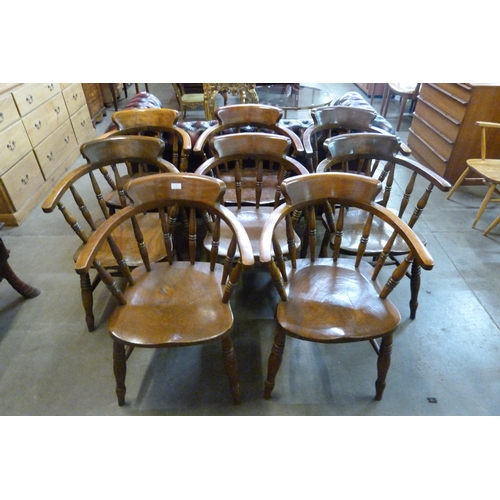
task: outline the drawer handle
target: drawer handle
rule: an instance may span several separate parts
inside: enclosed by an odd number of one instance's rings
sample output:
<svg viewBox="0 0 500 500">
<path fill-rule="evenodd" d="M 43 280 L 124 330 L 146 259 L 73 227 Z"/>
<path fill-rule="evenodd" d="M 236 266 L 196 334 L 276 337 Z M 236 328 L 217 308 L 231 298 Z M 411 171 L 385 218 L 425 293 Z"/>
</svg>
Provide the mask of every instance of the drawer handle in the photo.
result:
<svg viewBox="0 0 500 500">
<path fill-rule="evenodd" d="M 70 137 L 68 134 L 64 139 L 64 141 L 68 144 L 70 141 Z"/>
<path fill-rule="evenodd" d="M 54 110 L 56 114 L 59 114 L 60 112 L 60 108 L 58 105 Z"/>
<path fill-rule="evenodd" d="M 84 128 L 86 124 L 86 120 L 83 120 L 81 123 L 81 127 Z"/>
<path fill-rule="evenodd" d="M 26 101 L 29 103 L 27 104 L 32 104 L 33 102 L 33 97 L 30 93 L 26 98 Z"/>
<path fill-rule="evenodd" d="M 38 122 L 37 121 L 34 125 L 37 130 L 40 130 L 42 126 L 42 123 L 39 119 Z"/>
<path fill-rule="evenodd" d="M 51 83 L 47 85 L 47 87 L 49 91 L 53 91 L 54 87 L 54 85 L 55 84 Z"/>
<path fill-rule="evenodd" d="M 14 150 L 16 146 L 16 142 L 15 141 L 11 141 L 7 144 L 7 148 L 11 151 L 15 151 Z"/>
<path fill-rule="evenodd" d="M 53 152 L 51 151 L 47 156 L 48 160 L 51 161 L 53 160 Z"/>
<path fill-rule="evenodd" d="M 76 100 L 78 100 L 78 93 L 74 93 L 73 95 L 73 99 Z"/>
<path fill-rule="evenodd" d="M 4 114 L 0 112 L 0 123 L 4 121 Z"/>
<path fill-rule="evenodd" d="M 26 174 L 24 178 L 21 179 L 21 183 L 25 184 L 26 185 L 28 184 L 30 179 L 29 178 L 29 174 Z"/>
</svg>

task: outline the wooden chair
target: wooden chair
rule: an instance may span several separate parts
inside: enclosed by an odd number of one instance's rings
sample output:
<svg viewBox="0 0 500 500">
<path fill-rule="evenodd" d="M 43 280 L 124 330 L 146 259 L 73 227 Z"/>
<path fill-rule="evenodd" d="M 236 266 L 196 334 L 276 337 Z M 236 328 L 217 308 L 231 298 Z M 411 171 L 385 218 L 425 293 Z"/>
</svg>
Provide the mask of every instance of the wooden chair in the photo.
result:
<svg viewBox="0 0 500 500">
<path fill-rule="evenodd" d="M 186 92 L 182 83 L 172 83 L 175 93 L 180 109 L 181 115 L 183 119 L 186 117 L 186 111 L 189 109 L 195 109 L 200 107 L 204 108 L 205 100 L 203 92 L 199 93 L 196 92 L 192 93 L 188 93 Z"/>
<path fill-rule="evenodd" d="M 315 172 L 318 164 L 327 156 L 328 147 L 328 141 L 330 138 L 341 134 L 366 132 L 387 134 L 389 133 L 373 125 L 373 121 L 377 118 L 377 113 L 373 110 L 349 106 L 332 106 L 310 111 L 314 123 L 305 130 L 302 139 L 304 147 L 307 166 L 310 172 Z"/>
<path fill-rule="evenodd" d="M 408 100 L 409 98 L 411 102 L 410 111 L 411 113 L 415 104 L 419 93 L 420 83 L 386 83 L 381 106 L 381 115 L 385 117 L 387 113 L 391 97 L 394 95 L 399 96 L 401 100 L 396 131 L 399 131 Z"/>
<path fill-rule="evenodd" d="M 129 202 L 124 192 L 123 178 L 127 172 L 130 177 L 146 175 L 148 167 L 167 173 L 179 172 L 176 167 L 162 158 L 164 142 L 156 138 L 136 136 L 124 136 L 92 141 L 81 146 L 81 152 L 87 163 L 67 173 L 57 184 L 42 205 L 43 212 L 50 213 L 57 207 L 82 243 L 76 250 L 74 257 L 75 261 L 90 236 L 113 213 L 114 209 L 126 206 Z M 136 218 L 146 225 L 145 238 L 151 246 L 151 252 L 154 258 L 162 258 L 166 256 L 162 242 L 162 231 L 157 218 L 152 214 L 144 213 Z M 101 280 L 98 273 L 92 281 L 90 272 L 81 273 L 80 280 L 82 299 L 88 331 L 94 331 L 95 321 L 93 310 L 93 291 Z M 123 248 L 125 262 L 131 267 L 138 265 L 141 259 L 133 237 L 133 225 L 121 227 L 122 232 L 116 239 Z M 100 249 L 98 260 L 101 266 L 108 268 L 114 273 L 122 274 L 121 267 L 117 265 L 112 253 L 112 242 Z M 119 206 L 110 207 L 106 202 L 106 196 L 111 193 L 118 193 Z M 139 170 L 133 173 L 129 170 L 131 165 L 140 165 Z"/>
<path fill-rule="evenodd" d="M 466 168 L 447 195 L 447 199 L 449 199 L 470 173 L 474 173 L 481 178 L 484 184 L 488 186 L 488 190 L 482 202 L 474 220 L 472 227 L 474 228 L 482 215 L 487 205 L 491 202 L 496 202 L 500 201 L 500 197 L 493 198 L 494 194 L 500 195 L 498 185 L 500 182 L 500 159 L 496 159 L 488 158 L 486 134 L 487 129 L 500 129 L 500 123 L 478 121 L 476 124 L 481 127 L 481 159 L 468 159 Z M 487 235 L 500 221 L 500 215 L 492 222 L 484 232 L 483 235 Z M 496 136 L 498 139 L 498 130 Z"/>
<path fill-rule="evenodd" d="M 118 403 L 121 407 L 125 402 L 125 383 L 126 361 L 134 347 L 161 348 L 196 345 L 219 340 L 222 344 L 224 365 L 230 381 L 230 389 L 235 402 L 239 400 L 239 385 L 236 359 L 230 335 L 233 325 L 233 316 L 229 300 L 244 267 L 254 265 L 250 243 L 244 229 L 230 212 L 221 203 L 224 192 L 224 183 L 219 180 L 188 173 L 167 175 L 159 174 L 132 180 L 127 187 L 127 194 L 134 203 L 116 213 L 92 235 L 76 262 L 76 272 L 85 277 L 93 265 L 118 301 L 108 324 L 109 331 L 113 340 L 113 357 Z M 121 228 L 130 226 L 130 220 L 138 222 L 135 241 L 141 253 L 142 263 L 133 270 L 126 271 L 127 284 L 123 293 L 108 271 L 99 262 L 99 253 L 109 241 L 115 241 L 114 252 L 116 265 L 124 259 L 118 241 Z M 222 279 L 223 266 L 216 262 L 216 248 L 221 220 L 233 231 L 234 244 L 238 246 L 240 256 L 227 281 Z M 161 263 L 143 237 L 141 213 L 152 211 L 163 229 L 161 239 L 167 259 Z M 198 223 L 202 219 L 196 215 L 199 209 L 210 214 L 215 225 L 211 233 L 214 240 L 209 261 L 200 261 L 195 238 L 203 235 Z M 185 260 L 174 259 L 174 248 L 178 240 L 186 242 L 185 238 L 176 239 L 176 218 L 183 209 L 188 219 L 188 244 Z"/>
<path fill-rule="evenodd" d="M 276 327 L 273 347 L 269 358 L 264 398 L 270 397 L 281 362 L 287 335 L 307 341 L 326 343 L 339 343 L 369 341 L 374 348 L 378 358 L 377 363 L 376 400 L 381 400 L 390 363 L 393 334 L 400 323 L 400 313 L 388 297 L 405 274 L 413 261 L 417 261 L 423 269 L 432 270 L 433 261 L 423 243 L 403 221 L 388 209 L 373 202 L 381 187 L 379 180 L 350 173 L 329 172 L 287 179 L 281 184 L 286 203 L 278 207 L 268 219 L 263 229 L 260 247 L 260 260 L 269 266 L 271 276 L 281 298 L 276 311 Z M 371 228 L 380 217 L 408 246 L 409 252 L 383 285 L 378 280 L 383 263 L 382 254 L 374 267 L 364 260 L 366 240 L 370 240 Z M 309 257 L 298 258 L 291 238 L 289 251 L 290 259 L 285 262 L 280 254 L 280 248 L 273 243 L 276 227 L 285 219 L 290 234 L 293 226 L 292 215 L 297 210 L 302 211 L 308 227 Z M 341 246 L 350 221 L 346 215 L 351 206 L 365 212 L 367 221 L 354 256 L 341 255 Z M 318 257 L 316 252 L 317 210 L 323 206 L 323 212 L 331 212 L 330 223 L 335 234 L 332 256 Z M 391 252 L 389 243 L 384 249 L 384 255 Z"/>
<path fill-rule="evenodd" d="M 117 111 L 112 116 L 112 120 L 118 127 L 119 131 L 112 135 L 130 134 L 156 136 L 165 142 L 164 156 L 181 171 L 187 171 L 189 156 L 191 152 L 191 139 L 188 133 L 175 125 L 179 117 L 179 111 L 166 108 L 139 108 Z"/>
<path fill-rule="evenodd" d="M 201 134 L 193 148 L 193 154 L 197 154 L 202 155 L 203 160 L 213 156 L 213 152 L 210 148 L 210 142 L 212 138 L 229 133 L 256 132 L 281 135 L 289 138 L 292 145 L 292 149 L 289 155 L 295 158 L 299 158 L 303 156 L 304 148 L 301 140 L 293 131 L 279 124 L 284 112 L 277 107 L 250 103 L 251 104 L 240 104 L 221 107 L 215 113 L 215 119 L 219 122 L 208 129 Z"/>
<path fill-rule="evenodd" d="M 195 174 L 212 176 L 222 179 L 226 185 L 225 204 L 245 228 L 250 238 L 254 257 L 258 262 L 260 234 L 265 221 L 274 208 L 283 202 L 280 189 L 281 182 L 286 178 L 291 176 L 307 174 L 308 170 L 295 159 L 286 155 L 291 145 L 291 140 L 283 136 L 255 132 L 223 135 L 212 138 L 211 146 L 215 156 L 207 160 L 196 170 Z M 222 225 L 219 246 L 219 254 L 222 258 L 228 255 L 231 234 L 228 228 Z M 281 225 L 278 237 L 284 249 L 287 245 L 285 226 Z M 210 248 L 210 239 L 205 242 L 206 249 Z"/>
<path fill-rule="evenodd" d="M 318 165 L 317 173 L 339 170 L 347 173 L 353 161 L 358 162 L 358 170 L 354 173 L 377 178 L 383 185 L 383 191 L 377 200 L 378 203 L 390 209 L 413 229 L 419 219 L 434 188 L 447 192 L 451 185 L 439 175 L 415 161 L 400 154 L 400 141 L 396 136 L 367 133 L 365 134 L 353 134 L 334 137 L 329 144 L 329 157 Z M 344 232 L 341 249 L 344 254 L 356 254 L 359 238 L 365 223 L 366 215 L 355 209 L 351 209 L 346 216 L 349 220 L 348 228 Z M 392 228 L 380 220 L 373 224 L 369 241 L 365 250 L 365 256 L 370 256 L 376 259 L 382 254 L 387 242 L 395 238 Z M 420 268 L 419 261 L 415 260 L 408 275 L 411 287 L 410 318 L 415 319 L 418 304 L 418 295 L 420 287 Z M 409 249 L 405 241 L 399 238 L 392 242 L 390 253 L 384 256 L 390 262 L 399 264 L 399 258 L 408 254 Z M 324 245 L 335 246 L 335 234 L 331 229 L 325 233 Z M 426 245 L 426 238 L 420 234 L 421 241 Z M 364 162 L 369 165 L 367 169 Z"/>
</svg>

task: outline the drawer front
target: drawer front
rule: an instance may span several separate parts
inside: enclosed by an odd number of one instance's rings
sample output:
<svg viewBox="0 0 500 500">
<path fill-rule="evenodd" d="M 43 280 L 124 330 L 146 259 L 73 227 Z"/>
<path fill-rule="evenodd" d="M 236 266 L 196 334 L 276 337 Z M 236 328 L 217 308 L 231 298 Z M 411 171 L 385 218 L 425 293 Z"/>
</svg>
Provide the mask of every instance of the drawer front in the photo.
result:
<svg viewBox="0 0 500 500">
<path fill-rule="evenodd" d="M 412 155 L 420 162 L 433 169 L 443 177 L 448 166 L 448 159 L 440 156 L 434 147 L 418 135 L 411 130 L 408 136 L 408 145 L 412 151 Z"/>
<path fill-rule="evenodd" d="M 7 128 L 15 122 L 19 120 L 19 114 L 13 98 L 11 94 L 0 98 L 0 131 L 1 131 Z"/>
<path fill-rule="evenodd" d="M 469 102 L 472 93 L 472 89 L 469 85 L 460 83 L 440 83 L 436 85 L 451 95 L 459 99 Z"/>
<path fill-rule="evenodd" d="M 35 153 L 37 157 L 44 176 L 47 179 L 65 160 L 75 150 L 79 150 L 70 120 L 67 120 L 64 124 L 59 127 L 56 131 L 35 148 Z"/>
<path fill-rule="evenodd" d="M 16 211 L 21 209 L 24 204 L 28 201 L 43 184 L 44 180 L 34 154 L 31 150 L 25 157 L 20 160 L 17 164 L 1 177 L 1 180 L 6 192 L 7 192 L 13 207 Z"/>
<path fill-rule="evenodd" d="M 19 120 L 5 130 L 0 133 L 0 175 L 7 171 L 29 152 L 32 148 L 32 147 L 22 121 Z"/>
<path fill-rule="evenodd" d="M 67 88 L 62 91 L 68 109 L 69 115 L 72 115 L 83 106 L 86 102 L 85 95 L 81 83 L 74 83 Z"/>
<path fill-rule="evenodd" d="M 51 99 L 40 106 L 31 113 L 23 117 L 23 122 L 33 147 L 35 147 L 39 144 L 53 132 L 69 118 L 68 112 L 66 108 L 62 94 L 59 93 Z"/>
<path fill-rule="evenodd" d="M 448 93 L 443 91 L 437 86 L 430 84 L 424 84 L 421 89 L 420 94 L 420 98 L 426 102 L 429 102 L 433 104 L 441 110 L 443 114 L 449 116 L 451 120 L 455 120 L 462 123 L 467 107 L 467 101 L 452 96 Z"/>
<path fill-rule="evenodd" d="M 440 157 L 448 161 L 453 151 L 454 142 L 434 128 L 427 122 L 421 119 L 418 115 L 414 115 L 411 125 L 411 130 L 424 141 L 432 146 Z"/>
<path fill-rule="evenodd" d="M 96 134 L 92 122 L 87 106 L 84 106 L 71 117 L 71 120 L 78 144 L 82 144 L 88 141 L 96 138 Z"/>
<path fill-rule="evenodd" d="M 461 123 L 457 120 L 452 119 L 449 115 L 444 114 L 441 109 L 431 103 L 428 103 L 419 99 L 417 105 L 414 115 L 419 117 L 419 118 L 427 123 L 437 131 L 453 141 L 456 140 L 460 130 Z"/>
<path fill-rule="evenodd" d="M 25 85 L 19 89 L 13 92 L 13 95 L 18 109 L 21 116 L 24 116 L 60 92 L 60 87 L 59 83 L 33 83 Z"/>
</svg>

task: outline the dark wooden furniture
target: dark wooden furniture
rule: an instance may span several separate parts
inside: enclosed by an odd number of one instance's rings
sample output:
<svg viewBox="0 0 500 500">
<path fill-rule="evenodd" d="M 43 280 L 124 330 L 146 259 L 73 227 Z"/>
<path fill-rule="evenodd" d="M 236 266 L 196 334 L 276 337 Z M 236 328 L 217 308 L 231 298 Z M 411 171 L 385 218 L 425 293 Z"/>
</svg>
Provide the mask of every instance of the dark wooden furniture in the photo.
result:
<svg viewBox="0 0 500 500">
<path fill-rule="evenodd" d="M 388 297 L 403 277 L 414 258 L 426 270 L 432 269 L 433 261 L 422 242 L 392 211 L 373 202 L 379 190 L 379 180 L 348 173 L 329 172 L 296 177 L 282 182 L 282 189 L 286 203 L 277 208 L 264 227 L 261 242 L 261 261 L 270 266 L 270 272 L 281 298 L 276 311 L 276 328 L 273 346 L 269 358 L 264 397 L 269 398 L 275 384 L 275 379 L 281 363 L 287 335 L 307 341 L 326 343 L 339 343 L 369 341 L 377 354 L 376 400 L 381 400 L 390 363 L 393 335 L 401 320 L 400 313 Z M 408 257 L 399 264 L 384 285 L 378 281 L 379 272 L 384 263 L 382 255 L 375 266 L 363 259 L 365 238 L 369 237 L 370 225 L 366 224 L 355 257 L 340 255 L 344 232 L 349 226 L 344 214 L 349 207 L 355 207 L 366 212 L 368 222 L 381 216 L 411 248 Z M 292 230 L 292 214 L 297 210 L 301 211 L 307 226 L 309 256 L 298 259 L 292 245 L 289 249 L 290 260 L 282 261 L 279 247 L 273 244 L 273 233 L 282 219 L 287 220 L 288 229 Z M 316 232 L 317 216 L 321 211 L 331 214 L 329 222 L 335 235 L 332 256 L 318 258 L 316 250 Z M 388 245 L 384 252 L 391 252 Z"/>
<path fill-rule="evenodd" d="M 488 189 L 474 220 L 472 227 L 475 227 L 488 204 L 493 201 L 498 202 L 500 198 L 493 198 L 493 194 L 500 195 L 500 190 L 497 188 L 500 183 L 500 160 L 498 157 L 492 158 L 487 149 L 487 143 L 494 144 L 492 139 L 496 138 L 497 144 L 500 140 L 500 123 L 484 122 L 480 121 L 476 123 L 481 129 L 481 153 L 480 158 L 468 159 L 466 168 L 449 193 L 447 197 L 449 200 L 455 191 L 465 180 L 471 171 L 478 175 L 477 176 L 481 178 Z M 486 235 L 500 222 L 500 215 L 490 224 L 483 234 Z M 489 135 L 487 138 L 487 130 Z"/>
<path fill-rule="evenodd" d="M 260 235 L 265 222 L 274 208 L 282 202 L 280 187 L 282 180 L 292 176 L 308 174 L 308 170 L 295 159 L 286 155 L 291 145 L 291 139 L 280 135 L 251 132 L 217 136 L 212 139 L 211 146 L 215 156 L 207 160 L 196 170 L 195 174 L 219 177 L 226 185 L 224 203 L 244 227 L 250 238 L 254 257 L 258 262 Z M 218 251 L 220 257 L 227 257 L 231 242 L 231 233 L 226 225 L 222 225 Z M 286 253 L 287 237 L 285 225 L 279 227 L 278 239 L 284 252 Z M 206 238 L 205 247 L 209 250 L 211 243 L 211 238 Z"/>
<path fill-rule="evenodd" d="M 204 160 L 213 155 L 209 147 L 209 143 L 212 138 L 225 133 L 252 132 L 259 132 L 277 134 L 287 137 L 291 140 L 292 148 L 289 154 L 293 157 L 301 157 L 304 152 L 304 148 L 300 138 L 289 128 L 280 125 L 280 121 L 283 115 L 283 111 L 277 107 L 273 106 L 258 104 L 239 104 L 220 108 L 215 111 L 215 118 L 218 123 L 210 127 L 201 134 L 194 145 L 193 154 L 201 154 Z"/>
<path fill-rule="evenodd" d="M 107 113 L 104 103 L 99 83 L 82 83 L 82 85 L 86 100 L 92 122 L 95 128 L 96 123 L 100 123 L 103 119 L 103 118 Z"/>
<path fill-rule="evenodd" d="M 186 131 L 176 126 L 180 112 L 176 110 L 165 108 L 135 108 L 133 109 L 126 109 L 115 112 L 112 116 L 112 121 L 118 126 L 118 131 L 113 135 L 139 135 L 156 136 L 165 142 L 165 148 L 164 155 L 168 156 L 173 164 L 182 171 L 187 171 L 189 156 L 191 153 L 191 140 Z"/>
<path fill-rule="evenodd" d="M 480 157 L 480 129 L 474 126 L 477 121 L 500 122 L 500 84 L 462 83 L 422 83 L 420 90 L 408 137 L 408 143 L 415 158 L 421 163 L 432 168 L 450 182 L 454 184 L 466 168 L 466 159 Z M 490 154 L 494 157 L 500 156 L 500 140 L 490 146 Z M 466 180 L 466 184 L 483 183 L 477 176 Z"/>
<path fill-rule="evenodd" d="M 156 138 L 137 136 L 119 136 L 88 142 L 82 146 L 82 154 L 87 163 L 69 172 L 54 188 L 42 205 L 43 212 L 49 213 L 58 208 L 79 239 L 81 244 L 76 250 L 75 260 L 92 233 L 118 208 L 126 206 L 128 202 L 124 192 L 124 177 L 147 175 L 149 167 L 155 172 L 179 172 L 173 165 L 162 158 L 164 142 Z M 91 282 L 90 272 L 80 274 L 80 282 L 82 298 L 88 330 L 92 331 L 96 325 L 93 311 L 93 291 L 100 281 L 99 273 Z M 144 238 L 151 244 L 151 251 L 154 258 L 165 255 L 162 243 L 162 232 L 157 219 L 153 214 L 144 214 L 137 219 L 143 219 Z M 123 226 L 123 233 L 116 239 L 124 245 L 122 249 L 125 264 L 133 267 L 140 264 L 142 258 L 134 242 L 133 226 Z M 113 273 L 121 274 L 125 271 L 123 263 L 117 264 L 112 253 L 112 249 L 109 245 L 101 248 L 96 265 L 111 269 Z"/>
<path fill-rule="evenodd" d="M 152 348 L 182 347 L 217 341 L 222 343 L 224 365 L 230 382 L 230 389 L 235 403 L 239 398 L 239 383 L 236 359 L 230 334 L 233 326 L 233 316 L 229 300 L 244 267 L 253 265 L 251 246 L 245 231 L 231 213 L 221 203 L 225 186 L 220 180 L 188 173 L 167 175 L 159 174 L 132 180 L 127 187 L 127 194 L 134 203 L 116 213 L 92 235 L 76 262 L 76 271 L 85 277 L 92 265 L 96 266 L 101 277 L 119 301 L 107 325 L 113 341 L 113 355 L 117 398 L 120 406 L 125 403 L 125 378 L 127 357 L 135 347 Z M 159 263 L 138 229 L 134 240 L 141 249 L 142 263 L 128 273 L 127 285 L 124 292 L 105 269 L 96 265 L 99 252 L 125 226 L 129 226 L 132 222 L 141 228 L 140 214 L 154 209 L 153 214 L 163 229 L 162 242 L 168 260 Z M 239 262 L 233 267 L 228 280 L 222 280 L 223 265 L 217 263 L 217 242 L 221 218 L 233 232 L 235 244 L 238 248 Z M 197 252 L 196 236 L 203 237 L 203 231 L 198 226 L 198 211 L 210 215 L 211 232 L 214 242 L 209 259 Z M 121 245 L 116 241 L 115 257 L 118 264 L 122 258 Z M 183 216 L 178 232 L 175 225 L 178 216 Z M 179 246 L 182 258 L 174 258 L 174 253 L 179 254 Z"/>
<path fill-rule="evenodd" d="M 318 165 L 327 155 L 327 148 L 325 142 L 330 138 L 340 134 L 361 132 L 388 133 L 374 125 L 374 121 L 377 117 L 376 111 L 358 107 L 346 106 L 333 106 L 318 109 L 311 112 L 314 123 L 305 130 L 302 137 L 308 168 L 311 172 L 315 172 Z"/>
<path fill-rule="evenodd" d="M 331 139 L 328 146 L 329 157 L 319 164 L 316 172 L 340 171 L 349 172 L 354 164 L 356 168 L 356 173 L 373 177 L 377 177 L 383 187 L 383 191 L 377 201 L 382 205 L 389 208 L 413 229 L 422 213 L 434 188 L 444 191 L 450 190 L 450 184 L 435 172 L 413 160 L 400 154 L 400 140 L 394 136 L 369 133 L 338 135 Z M 407 256 L 410 250 L 406 243 L 400 239 L 391 242 L 391 251 L 385 255 L 385 248 L 388 241 L 395 237 L 392 228 L 379 219 L 372 224 L 370 236 L 365 249 L 365 255 L 377 258 L 381 255 L 398 265 L 401 256 Z M 352 208 L 346 216 L 349 222 L 344 231 L 344 236 L 340 247 L 343 253 L 352 255 L 356 253 L 366 220 L 365 214 Z M 411 291 L 410 306 L 410 318 L 414 319 L 416 315 L 420 285 L 420 274 L 419 260 L 414 260 L 409 274 Z M 325 235 L 331 247 L 335 247 L 337 235 L 326 223 L 327 231 Z M 426 245 L 426 239 L 420 234 L 419 239 Z"/>
<path fill-rule="evenodd" d="M 20 294 L 27 299 L 36 297 L 40 294 L 40 290 L 27 284 L 20 279 L 12 269 L 7 261 L 9 257 L 10 252 L 4 245 L 2 238 L 0 238 L 0 282 L 4 279 Z M 4 223 L 0 221 L 0 231 L 3 227 Z"/>
<path fill-rule="evenodd" d="M 385 83 L 355 83 L 370 99 L 370 103 L 374 103 L 373 102 L 374 97 L 382 97 L 384 92 L 385 87 Z"/>
</svg>

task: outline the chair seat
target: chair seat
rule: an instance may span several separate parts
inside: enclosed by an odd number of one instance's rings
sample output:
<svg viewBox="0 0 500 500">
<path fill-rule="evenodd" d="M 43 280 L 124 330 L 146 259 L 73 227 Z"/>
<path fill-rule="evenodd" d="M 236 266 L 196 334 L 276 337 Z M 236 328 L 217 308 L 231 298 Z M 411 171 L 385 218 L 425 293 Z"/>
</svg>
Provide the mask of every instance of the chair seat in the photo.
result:
<svg viewBox="0 0 500 500">
<path fill-rule="evenodd" d="M 250 239 L 254 256 L 258 260 L 259 252 L 259 245 L 262 229 L 267 219 L 274 209 L 271 207 L 262 207 L 256 208 L 252 206 L 239 208 L 229 206 L 228 208 L 236 217 L 245 229 Z M 227 255 L 228 249 L 231 239 L 232 233 L 229 228 L 225 223 L 221 222 L 220 238 L 219 245 L 219 255 Z M 284 219 L 278 226 L 276 234 L 283 253 L 288 253 L 288 245 L 286 233 L 286 223 Z M 208 251 L 211 247 L 211 238 L 208 234 L 205 239 L 204 246 Z M 298 249 L 300 246 L 300 239 L 295 232 L 295 244 Z M 239 257 L 238 249 L 234 257 Z"/>
<path fill-rule="evenodd" d="M 223 288 L 221 284 L 222 265 L 217 264 L 214 272 L 210 272 L 210 264 L 205 262 L 196 262 L 193 266 L 189 262 L 177 261 L 171 265 L 165 262 L 151 264 L 151 272 L 147 272 L 143 266 L 134 269 L 132 275 L 135 280 L 135 285 L 127 287 L 124 293 L 127 304 L 117 307 L 110 318 L 108 326 L 112 337 L 124 344 L 143 347 L 161 347 L 194 345 L 218 339 L 229 333 L 233 323 L 233 316 L 230 305 L 222 303 Z M 168 318 L 168 328 L 165 328 L 165 322 Z"/>
<path fill-rule="evenodd" d="M 277 321 L 290 335 L 305 340 L 332 343 L 359 341 L 376 338 L 395 331 L 402 317 L 391 300 L 379 298 L 380 287 L 377 281 L 372 281 L 373 268 L 363 260 L 358 269 L 354 269 L 354 259 L 339 258 L 335 264 L 332 259 L 322 258 L 312 262 L 308 259 L 297 260 L 297 270 L 292 270 L 288 262 L 287 300 L 279 303 L 277 310 Z"/>
<path fill-rule="evenodd" d="M 493 183 L 500 183 L 500 160 L 492 159 L 469 159 L 466 164 L 486 179 Z"/>
<path fill-rule="evenodd" d="M 137 216 L 144 238 L 150 254 L 151 260 L 161 260 L 166 257 L 165 243 L 160 221 L 157 213 L 146 213 Z M 140 254 L 134 235 L 132 223 L 119 225 L 113 233 L 113 238 L 123 255 L 128 266 L 135 267 L 143 263 Z M 116 268 L 116 261 L 107 242 L 98 252 L 96 259 L 106 268 Z M 76 261 L 84 245 L 81 245 L 74 255 L 74 260 Z M 98 221 L 98 227 L 99 225 L 104 221 Z"/>
<path fill-rule="evenodd" d="M 342 235 L 341 251 L 348 254 L 356 254 L 358 248 L 361 234 L 367 218 L 366 212 L 353 208 L 347 212 L 344 223 L 344 229 Z M 373 222 L 367 244 L 365 255 L 374 256 L 379 255 L 394 231 L 389 225 L 385 224 L 382 220 L 377 218 Z M 391 255 L 403 255 L 408 253 L 409 249 L 407 245 L 401 237 L 397 235 L 391 250 Z M 425 237 L 420 234 L 416 234 L 425 246 L 427 242 Z M 333 245 L 334 234 L 332 235 L 331 240 Z M 391 210 L 395 213 L 397 211 Z"/>
<path fill-rule="evenodd" d="M 193 94 L 184 94 L 182 97 L 182 103 L 188 105 L 199 104 L 203 104 L 204 100 L 204 94 L 200 93 L 199 94 L 195 93 Z"/>
</svg>

